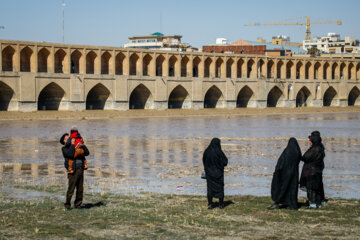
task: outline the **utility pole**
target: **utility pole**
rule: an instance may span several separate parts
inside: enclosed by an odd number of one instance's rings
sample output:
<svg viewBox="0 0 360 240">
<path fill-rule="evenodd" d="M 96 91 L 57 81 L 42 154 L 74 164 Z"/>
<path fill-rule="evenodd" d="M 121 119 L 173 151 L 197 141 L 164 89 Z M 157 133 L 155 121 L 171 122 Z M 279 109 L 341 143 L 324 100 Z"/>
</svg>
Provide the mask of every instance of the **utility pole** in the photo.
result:
<svg viewBox="0 0 360 240">
<path fill-rule="evenodd" d="M 64 44 L 64 28 L 65 30 L 64 21 L 64 13 L 66 4 L 65 4 L 64 0 L 62 0 L 62 41 Z"/>
</svg>

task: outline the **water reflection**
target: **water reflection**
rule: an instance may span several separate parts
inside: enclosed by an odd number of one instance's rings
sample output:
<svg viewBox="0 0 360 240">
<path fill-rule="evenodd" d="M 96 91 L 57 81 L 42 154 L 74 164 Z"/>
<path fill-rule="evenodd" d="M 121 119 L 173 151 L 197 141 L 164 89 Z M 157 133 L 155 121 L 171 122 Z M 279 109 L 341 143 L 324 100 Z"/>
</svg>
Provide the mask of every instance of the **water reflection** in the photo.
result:
<svg viewBox="0 0 360 240">
<path fill-rule="evenodd" d="M 202 154 L 212 137 L 221 137 L 224 151 L 229 156 L 229 165 L 225 172 L 226 194 L 238 194 L 269 195 L 271 178 L 277 159 L 291 136 L 296 136 L 303 151 L 307 149 L 307 137 L 311 131 L 316 129 L 322 132 L 326 149 L 324 180 L 328 197 L 360 198 L 360 163 L 358 159 L 360 151 L 360 114 L 350 113 L 348 114 L 321 114 L 288 116 L 284 115 L 252 116 L 165 118 L 78 121 L 76 124 L 82 134 L 91 153 L 88 159 L 89 169 L 86 173 L 86 188 L 90 191 L 110 191 L 122 193 L 135 193 L 141 191 L 152 191 L 164 193 L 177 193 L 176 186 L 185 186 L 180 194 L 206 194 L 205 181 L 199 178 L 202 171 Z M 0 175 L 3 181 L 30 183 L 39 185 L 66 183 L 66 176 L 58 138 L 75 123 L 69 120 L 55 121 L 42 121 L 24 121 L 0 122 Z"/>
</svg>

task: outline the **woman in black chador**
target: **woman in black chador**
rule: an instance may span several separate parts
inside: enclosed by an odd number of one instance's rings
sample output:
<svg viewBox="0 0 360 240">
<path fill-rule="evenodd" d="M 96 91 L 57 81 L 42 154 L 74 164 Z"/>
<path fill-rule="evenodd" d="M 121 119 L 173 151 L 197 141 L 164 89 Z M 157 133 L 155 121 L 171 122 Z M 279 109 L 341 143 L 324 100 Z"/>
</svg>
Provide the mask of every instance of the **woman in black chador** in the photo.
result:
<svg viewBox="0 0 360 240">
<path fill-rule="evenodd" d="M 321 141 L 321 137 L 318 135 L 310 135 L 309 138 L 309 143 L 310 147 L 305 153 L 302 158 L 302 161 L 304 161 L 304 164 L 300 179 L 300 188 L 307 191 L 307 195 L 309 203 L 309 208 L 317 208 L 321 207 L 323 182 L 322 184 L 322 174 L 324 167 L 324 160 L 323 162 L 325 156 L 324 147 Z"/>
<path fill-rule="evenodd" d="M 284 205 L 281 207 L 285 207 L 289 209 L 298 210 L 298 204 L 297 200 L 298 194 L 298 188 L 299 166 L 300 161 L 301 157 L 301 152 L 300 148 L 296 139 L 292 137 L 289 139 L 288 144 L 284 151 L 282 153 L 277 162 L 273 176 L 271 187 L 271 197 L 274 202 L 274 204 L 267 208 L 271 210 L 280 208 L 280 203 Z"/>
<path fill-rule="evenodd" d="M 219 208 L 224 209 L 224 202 L 223 204 L 224 197 L 224 167 L 228 165 L 228 160 L 221 148 L 220 139 L 216 138 L 213 138 L 210 144 L 205 151 L 203 155 L 203 163 L 205 171 L 207 184 L 207 188 L 208 208 L 210 209 L 214 208 L 212 201 L 212 197 L 219 198 Z"/>
</svg>

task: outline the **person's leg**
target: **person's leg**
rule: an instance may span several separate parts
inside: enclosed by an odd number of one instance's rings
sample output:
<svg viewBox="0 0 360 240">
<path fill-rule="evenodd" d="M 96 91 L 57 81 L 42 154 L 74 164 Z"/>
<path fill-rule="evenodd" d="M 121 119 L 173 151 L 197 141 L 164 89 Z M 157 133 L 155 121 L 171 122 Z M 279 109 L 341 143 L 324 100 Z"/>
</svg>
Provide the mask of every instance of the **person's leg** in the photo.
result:
<svg viewBox="0 0 360 240">
<path fill-rule="evenodd" d="M 66 196 L 66 200 L 65 205 L 64 203 L 65 208 L 70 209 L 71 207 L 71 199 L 74 192 L 75 187 L 76 183 L 74 174 L 68 174 L 68 188 Z"/>
<path fill-rule="evenodd" d="M 210 209 L 214 208 L 213 201 L 212 202 L 213 197 L 209 195 L 207 195 L 208 205 L 208 209 Z"/>
<path fill-rule="evenodd" d="M 222 198 L 219 198 L 219 208 L 222 209 L 224 208 L 224 197 L 220 197 Z"/>
<path fill-rule="evenodd" d="M 77 174 L 76 185 L 76 198 L 74 203 L 76 208 L 80 207 L 82 203 L 83 197 L 83 185 L 84 177 L 83 170 L 81 169 L 77 169 L 76 174 Z"/>
</svg>

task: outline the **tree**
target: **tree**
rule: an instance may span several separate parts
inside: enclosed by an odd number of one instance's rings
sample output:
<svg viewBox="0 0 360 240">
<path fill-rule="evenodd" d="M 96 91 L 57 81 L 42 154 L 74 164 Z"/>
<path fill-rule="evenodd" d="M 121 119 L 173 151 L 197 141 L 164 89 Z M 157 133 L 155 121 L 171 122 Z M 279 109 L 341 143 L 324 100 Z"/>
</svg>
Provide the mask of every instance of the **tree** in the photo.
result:
<svg viewBox="0 0 360 240">
<path fill-rule="evenodd" d="M 310 56 L 311 57 L 317 57 L 321 55 L 321 51 L 316 47 L 312 47 L 308 49 L 308 53 Z"/>
</svg>

